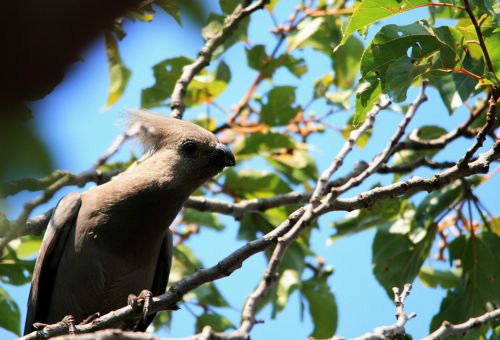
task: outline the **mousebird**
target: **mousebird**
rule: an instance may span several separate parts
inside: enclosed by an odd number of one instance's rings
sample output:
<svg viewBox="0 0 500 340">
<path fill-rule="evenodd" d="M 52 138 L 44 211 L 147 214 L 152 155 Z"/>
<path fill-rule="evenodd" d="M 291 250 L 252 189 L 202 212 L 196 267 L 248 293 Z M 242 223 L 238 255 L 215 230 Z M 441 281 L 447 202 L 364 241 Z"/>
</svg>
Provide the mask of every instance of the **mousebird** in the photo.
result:
<svg viewBox="0 0 500 340">
<path fill-rule="evenodd" d="M 70 326 L 90 318 L 122 307 L 127 303 L 137 302 L 135 295 L 147 299 L 165 292 L 171 266 L 172 252 L 172 235 L 168 228 L 182 207 L 186 199 L 197 189 L 228 166 L 235 166 L 235 158 L 229 148 L 218 141 L 214 134 L 192 123 L 143 111 L 131 112 L 131 124 L 140 124 L 149 130 L 138 135 L 146 150 L 144 156 L 125 171 L 106 183 L 92 188 L 83 193 L 70 193 L 61 199 L 54 211 L 44 236 L 33 274 L 24 333 L 27 334 L 46 324 L 52 324 L 70 316 Z M 148 315 L 144 301 L 144 318 L 115 325 L 114 327 L 131 330 L 144 331 L 153 320 L 155 314 Z"/>
</svg>

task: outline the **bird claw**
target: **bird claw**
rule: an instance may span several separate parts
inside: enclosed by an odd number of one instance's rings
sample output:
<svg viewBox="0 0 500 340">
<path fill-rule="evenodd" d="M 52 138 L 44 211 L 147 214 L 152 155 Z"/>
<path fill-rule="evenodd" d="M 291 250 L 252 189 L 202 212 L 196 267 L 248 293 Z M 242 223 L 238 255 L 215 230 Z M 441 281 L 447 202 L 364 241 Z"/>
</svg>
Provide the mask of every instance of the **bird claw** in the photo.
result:
<svg viewBox="0 0 500 340">
<path fill-rule="evenodd" d="M 62 322 L 66 324 L 68 327 L 68 333 L 71 335 L 75 335 L 77 330 L 76 328 L 74 316 L 70 315 L 66 315 L 62 320 Z"/>
<path fill-rule="evenodd" d="M 142 304 L 143 319 L 147 319 L 146 318 L 149 313 L 153 300 L 153 293 L 147 290 L 142 290 L 138 297 L 133 294 L 128 295 L 128 304 L 135 310 L 136 310 L 141 307 L 139 306 Z"/>
</svg>

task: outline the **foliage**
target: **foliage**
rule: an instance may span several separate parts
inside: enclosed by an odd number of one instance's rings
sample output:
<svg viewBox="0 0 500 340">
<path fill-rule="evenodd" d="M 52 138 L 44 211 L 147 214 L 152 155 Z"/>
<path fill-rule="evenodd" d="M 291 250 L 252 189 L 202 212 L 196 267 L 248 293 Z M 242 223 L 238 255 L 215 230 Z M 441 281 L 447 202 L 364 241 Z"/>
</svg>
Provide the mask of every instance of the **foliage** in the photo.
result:
<svg viewBox="0 0 500 340">
<path fill-rule="evenodd" d="M 244 97 L 230 114 L 200 117 L 196 122 L 220 133 L 219 137 L 230 143 L 238 160 L 245 165 L 225 172 L 222 177 L 202 188 L 198 193 L 205 196 L 218 195 L 237 201 L 270 198 L 281 194 L 311 191 L 318 179 L 318 168 L 314 151 L 314 138 L 328 130 L 330 114 L 347 111 L 346 125 L 340 128 L 342 138 L 347 140 L 351 131 L 359 126 L 384 92 L 396 103 L 406 102 L 409 90 L 426 79 L 439 95 L 450 115 L 472 99 L 471 110 L 480 112 L 468 127 L 478 129 L 486 122 L 486 98 L 498 91 L 500 72 L 498 5 L 485 0 L 470 1 L 475 16 L 481 20 L 480 28 L 493 68 L 489 66 L 474 26 L 461 1 L 442 1 L 440 6 L 428 1 L 368 0 L 350 2 L 338 1 L 312 1 L 313 5 L 300 4 L 288 21 L 273 28 L 277 41 L 274 49 L 249 40 L 252 17 L 244 18 L 233 33 L 215 50 L 211 65 L 195 75 L 185 92 L 184 103 L 188 108 L 218 108 L 217 100 L 238 80 L 238 70 L 223 56 L 232 46 L 243 45 L 247 67 L 255 72 L 256 77 Z M 368 209 L 358 209 L 331 223 L 333 231 L 328 243 L 370 229 L 376 229 L 372 249 L 373 274 L 392 300 L 391 288 L 418 279 L 428 287 L 446 289 L 447 293 L 429 328 L 434 331 L 444 320 L 459 322 L 498 307 L 500 303 L 499 219 L 486 212 L 472 191 L 485 182 L 485 176 L 457 180 L 423 197 L 411 193 L 377 202 Z M 340 314 L 330 280 L 334 270 L 319 260 L 307 230 L 290 246 L 281 266 L 276 285 L 259 309 L 270 306 L 273 319 L 283 311 L 294 294 L 300 296 L 302 309 L 307 310 L 314 325 L 310 335 L 316 339 L 334 336 Z M 9 243 L 0 261 L 0 326 L 19 335 L 21 322 L 19 308 L 8 292 L 8 286 L 28 283 L 34 264 L 33 256 L 40 244 L 40 238 L 25 236 Z M 175 227 L 176 246 L 169 286 L 203 266 L 199 256 L 189 245 L 190 237 L 207 229 L 225 233 L 227 222 L 216 214 L 186 208 Z M 210 282 L 184 295 L 183 304 L 196 307 L 194 330 L 199 332 L 207 325 L 220 332 L 239 328 L 225 313 L 232 307 L 216 283 Z M 192 65 L 194 56 L 174 56 L 161 61 L 152 67 L 154 84 L 143 84 L 141 107 L 158 108 L 170 105 L 172 93 L 186 65 Z M 11 133 L 13 139 L 24 138 L 34 163 L 27 166 L 21 152 L 0 149 L 0 180 L 18 163 L 17 170 L 28 173 L 48 173 L 51 167 L 50 156 L 34 132 L 23 126 Z M 110 80 L 107 107 L 115 105 L 127 88 L 132 73 L 119 54 L 119 41 L 125 36 L 124 28 L 119 25 L 105 35 Z M 239 219 L 238 240 L 251 241 L 277 227 L 297 208 L 297 204 L 247 213 Z M 294 84 L 275 83 L 274 78 L 284 70 L 298 83 L 311 69 L 308 52 L 328 57 L 332 65 L 310 88 L 308 101 Z M 239 1 L 220 0 L 220 10 L 209 14 L 201 33 L 205 42 L 218 34 Z M 423 159 L 432 161 L 442 149 L 419 147 L 396 150 L 384 165 L 398 167 Z M 128 19 L 150 21 L 158 8 L 166 12 L 180 25 L 182 21 L 179 4 L 176 0 L 156 0 L 153 4 L 126 15 Z M 420 124 L 404 142 L 433 141 L 451 132 L 452 127 Z M 385 24 L 383 19 L 427 6 L 429 16 L 405 25 Z M 155 319 L 154 328 L 170 327 L 175 312 L 168 311 Z M 437 249 L 442 263 L 439 268 L 425 263 Z M 322 116 L 310 109 L 318 103 L 326 105 L 330 110 Z M 373 134 L 369 130 L 356 144 L 362 148 L 370 142 Z M 282 1 L 270 1 L 265 10 L 273 15 Z M 393 178 L 395 182 L 417 171 L 413 168 L 409 171 L 396 172 Z M 4 236 L 7 222 L 2 213 L 0 217 L 0 235 Z M 475 331 L 475 337 L 485 336 L 490 328 L 484 327 Z M 118 161 L 101 168 L 103 173 L 119 166 Z M 328 146 L 322 151 L 331 159 L 336 151 Z M 268 88 L 259 92 L 257 88 L 265 80 Z M 475 207 L 475 215 L 468 213 L 470 206 Z M 256 166 L 264 161 L 265 170 Z M 460 230 L 450 237 L 450 230 Z M 434 124 L 430 117 L 425 124 Z"/>
</svg>

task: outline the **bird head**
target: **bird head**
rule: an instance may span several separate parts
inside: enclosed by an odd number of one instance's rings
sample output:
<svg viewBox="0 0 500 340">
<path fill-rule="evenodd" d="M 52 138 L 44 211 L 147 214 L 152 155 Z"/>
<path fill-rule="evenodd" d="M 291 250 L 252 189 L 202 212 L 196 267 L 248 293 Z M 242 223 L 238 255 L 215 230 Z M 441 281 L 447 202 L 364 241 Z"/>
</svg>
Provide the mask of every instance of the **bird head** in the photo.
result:
<svg viewBox="0 0 500 340">
<path fill-rule="evenodd" d="M 166 176 L 175 176 L 175 180 L 180 184 L 192 186 L 196 188 L 219 173 L 226 167 L 235 165 L 235 157 L 229 148 L 220 142 L 213 133 L 193 123 L 165 116 L 155 114 L 143 110 L 131 112 L 131 124 L 138 124 L 142 127 L 139 137 L 146 150 L 144 159 L 148 161 L 149 165 L 155 167 L 159 164 L 164 170 Z"/>
</svg>

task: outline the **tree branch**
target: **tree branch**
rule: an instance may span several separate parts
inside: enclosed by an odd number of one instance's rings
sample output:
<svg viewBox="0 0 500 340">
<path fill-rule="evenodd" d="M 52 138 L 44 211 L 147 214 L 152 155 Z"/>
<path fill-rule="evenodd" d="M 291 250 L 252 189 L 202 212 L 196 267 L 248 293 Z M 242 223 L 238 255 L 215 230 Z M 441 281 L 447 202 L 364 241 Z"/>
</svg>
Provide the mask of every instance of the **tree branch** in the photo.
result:
<svg viewBox="0 0 500 340">
<path fill-rule="evenodd" d="M 410 294 L 412 286 L 410 283 L 405 284 L 402 293 L 399 292 L 399 288 L 395 287 L 392 288 L 395 296 L 394 300 L 396 308 L 396 317 L 397 321 L 393 325 L 387 326 L 383 326 L 375 328 L 371 333 L 367 333 L 354 339 L 358 340 L 383 340 L 394 337 L 398 335 L 405 335 L 405 330 L 404 326 L 412 318 L 416 317 L 416 313 L 406 314 L 404 311 L 404 305 L 406 297 Z"/>
<path fill-rule="evenodd" d="M 476 329 L 489 322 L 500 319 L 500 308 L 498 308 L 480 316 L 472 318 L 460 324 L 452 324 L 448 321 L 444 321 L 440 327 L 435 331 L 422 340 L 435 340 L 443 338 L 452 335 L 457 334 L 464 335 L 469 332 Z"/>
<path fill-rule="evenodd" d="M 365 179 L 373 174 L 381 165 L 387 161 L 396 145 L 404 134 L 406 128 L 420 107 L 427 99 L 425 91 L 429 81 L 425 80 L 421 84 L 421 89 L 417 97 L 409 107 L 405 116 L 399 125 L 397 130 L 383 151 L 374 158 L 369 164 L 368 168 L 359 175 L 350 179 L 348 182 L 341 186 L 332 188 L 328 195 L 327 200 L 332 200 L 339 196 L 342 193 L 362 183 Z"/>
<path fill-rule="evenodd" d="M 372 127 L 377 114 L 383 109 L 387 108 L 392 102 L 384 96 L 381 96 L 379 104 L 374 105 L 373 109 L 366 115 L 366 118 L 362 125 L 357 129 L 352 131 L 341 149 L 332 163 L 322 174 L 319 179 L 313 192 L 310 202 L 314 204 L 317 203 L 324 194 L 327 188 L 327 185 L 331 177 L 343 163 L 345 158 L 350 152 L 357 141 L 366 131 Z"/>
<path fill-rule="evenodd" d="M 245 7 L 246 0 L 244 1 L 236 7 L 232 14 L 227 16 L 222 27 L 218 33 L 206 40 L 205 44 L 200 51 L 196 60 L 191 64 L 184 67 L 181 75 L 175 85 L 171 98 L 172 117 L 182 119 L 185 108 L 184 99 L 188 86 L 196 74 L 209 64 L 211 58 L 216 48 L 224 42 L 233 32 L 237 27 L 240 21 L 255 11 L 263 7 L 269 0 L 258 0 Z"/>
</svg>

